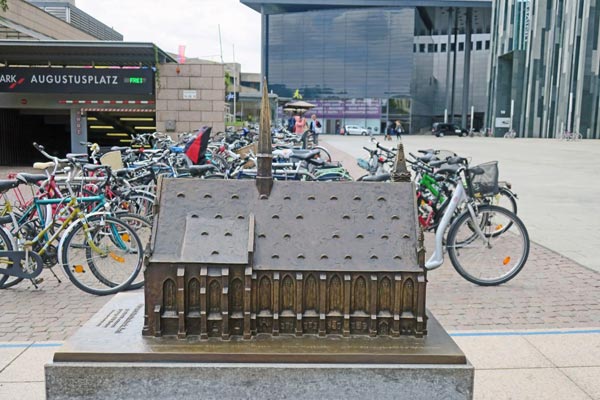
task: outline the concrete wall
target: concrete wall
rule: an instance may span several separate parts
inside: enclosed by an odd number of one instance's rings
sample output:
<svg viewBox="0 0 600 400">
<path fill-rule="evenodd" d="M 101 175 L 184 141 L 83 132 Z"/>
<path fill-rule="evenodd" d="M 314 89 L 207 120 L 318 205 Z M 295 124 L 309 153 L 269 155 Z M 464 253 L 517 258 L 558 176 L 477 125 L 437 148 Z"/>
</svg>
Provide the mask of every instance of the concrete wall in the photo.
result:
<svg viewBox="0 0 600 400">
<path fill-rule="evenodd" d="M 8 8 L 5 12 L 0 9 L 0 25 L 2 25 L 2 19 L 6 20 L 10 23 L 18 25 L 32 32 L 34 37 L 38 39 L 75 40 L 97 40 L 96 38 L 45 12 L 37 7 L 22 0 L 9 0 L 8 4 Z"/>
<path fill-rule="evenodd" d="M 173 64 L 164 64 L 159 67 L 159 84 L 156 90 L 156 101 L 157 131 L 166 132 L 165 121 L 172 120 L 176 121 L 176 127 L 175 132 L 188 132 L 199 128 L 205 125 L 212 126 L 214 133 L 225 130 L 224 122 L 225 116 L 224 108 L 225 100 L 224 66 L 220 64 L 205 62 L 194 62 L 181 65 Z M 183 96 L 185 90 L 196 91 L 196 99 L 184 100 Z"/>
</svg>

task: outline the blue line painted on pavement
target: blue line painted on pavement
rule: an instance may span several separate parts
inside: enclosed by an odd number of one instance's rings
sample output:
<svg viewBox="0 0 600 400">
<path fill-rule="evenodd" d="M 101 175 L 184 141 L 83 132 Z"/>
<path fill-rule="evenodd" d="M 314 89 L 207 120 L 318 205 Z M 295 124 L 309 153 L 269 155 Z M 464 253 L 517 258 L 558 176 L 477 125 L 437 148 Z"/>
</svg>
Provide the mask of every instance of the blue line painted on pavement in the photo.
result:
<svg viewBox="0 0 600 400">
<path fill-rule="evenodd" d="M 23 344 L 19 344 L 3 343 L 5 344 L 0 344 L 0 349 L 9 348 L 39 348 L 54 347 L 58 347 L 62 346 L 62 343 L 43 343 Z"/>
<path fill-rule="evenodd" d="M 497 336 L 522 336 L 545 335 L 560 335 L 583 334 L 600 334 L 600 329 L 586 329 L 582 330 L 562 330 L 540 331 L 510 331 L 488 332 L 459 332 L 450 334 L 451 337 L 474 337 Z"/>
</svg>

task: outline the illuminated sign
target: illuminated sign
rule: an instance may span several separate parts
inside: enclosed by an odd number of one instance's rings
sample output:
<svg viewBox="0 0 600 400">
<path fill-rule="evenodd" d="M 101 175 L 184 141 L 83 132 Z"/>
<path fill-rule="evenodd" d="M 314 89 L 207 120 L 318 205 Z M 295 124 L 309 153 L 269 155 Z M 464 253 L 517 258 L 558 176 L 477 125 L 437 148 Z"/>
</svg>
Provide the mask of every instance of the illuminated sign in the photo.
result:
<svg viewBox="0 0 600 400">
<path fill-rule="evenodd" d="M 47 93 L 110 94 L 131 94 L 154 95 L 154 72 L 150 69 L 104 69 L 82 68 L 43 68 L 7 67 L 0 69 L 0 92 L 29 93 Z"/>
</svg>

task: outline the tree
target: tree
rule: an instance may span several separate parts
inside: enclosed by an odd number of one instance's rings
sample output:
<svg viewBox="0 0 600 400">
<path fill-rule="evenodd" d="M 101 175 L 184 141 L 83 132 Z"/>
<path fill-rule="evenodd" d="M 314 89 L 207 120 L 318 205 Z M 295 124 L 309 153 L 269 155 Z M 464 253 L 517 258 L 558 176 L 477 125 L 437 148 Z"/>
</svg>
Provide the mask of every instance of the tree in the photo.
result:
<svg viewBox="0 0 600 400">
<path fill-rule="evenodd" d="M 229 71 L 225 71 L 225 75 L 224 79 L 225 81 L 226 91 L 229 92 L 231 87 L 232 87 L 232 77 Z M 232 88 L 231 90 L 233 90 Z"/>
<path fill-rule="evenodd" d="M 2 9 L 2 11 L 6 11 L 8 8 L 8 6 L 7 1 L 9 0 L 0 0 L 0 9 Z"/>
</svg>

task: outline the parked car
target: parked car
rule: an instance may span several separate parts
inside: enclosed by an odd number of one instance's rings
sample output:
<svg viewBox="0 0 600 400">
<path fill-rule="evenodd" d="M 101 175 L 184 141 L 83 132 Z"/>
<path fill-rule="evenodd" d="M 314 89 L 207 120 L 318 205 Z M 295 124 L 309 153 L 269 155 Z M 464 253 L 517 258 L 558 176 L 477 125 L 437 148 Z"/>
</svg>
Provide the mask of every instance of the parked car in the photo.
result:
<svg viewBox="0 0 600 400">
<path fill-rule="evenodd" d="M 432 134 L 438 137 L 442 137 L 446 135 L 456 135 L 464 137 L 468 135 L 468 131 L 466 129 L 462 129 L 459 125 L 446 123 L 433 123 Z"/>
<path fill-rule="evenodd" d="M 368 130 L 365 128 L 361 127 L 357 125 L 346 125 L 345 127 L 345 131 L 346 135 L 351 135 L 355 134 L 358 135 L 362 135 L 364 136 L 368 134 Z"/>
</svg>

